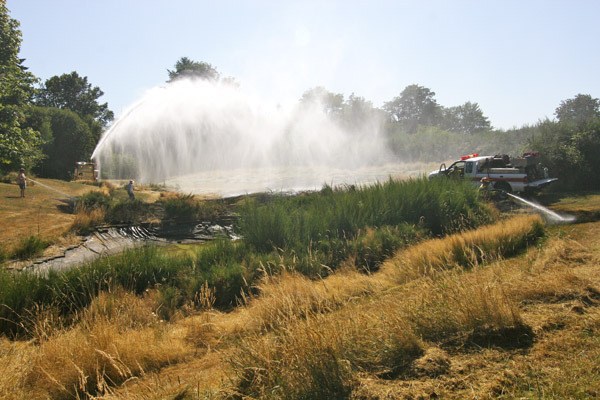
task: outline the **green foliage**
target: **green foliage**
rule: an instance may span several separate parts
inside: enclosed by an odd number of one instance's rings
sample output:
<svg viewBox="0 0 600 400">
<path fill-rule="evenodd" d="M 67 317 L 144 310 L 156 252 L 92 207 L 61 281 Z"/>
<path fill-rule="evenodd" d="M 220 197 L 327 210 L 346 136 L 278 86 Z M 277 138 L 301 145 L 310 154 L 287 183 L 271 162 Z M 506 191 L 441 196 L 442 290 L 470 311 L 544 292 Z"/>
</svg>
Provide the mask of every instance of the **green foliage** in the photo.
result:
<svg viewBox="0 0 600 400">
<path fill-rule="evenodd" d="M 23 329 L 23 318 L 37 306 L 53 305 L 65 316 L 72 316 L 78 311 L 87 306 L 100 292 L 120 287 L 140 295 L 150 288 L 159 287 L 162 312 L 159 310 L 163 318 L 168 318 L 174 314 L 175 310 L 185 304 L 192 304 L 199 299 L 198 294 L 205 283 L 218 294 L 216 306 L 226 308 L 233 306 L 242 292 L 247 289 L 243 259 L 247 252 L 241 245 L 227 241 L 217 241 L 200 247 L 195 257 L 171 256 L 155 247 L 149 246 L 128 250 L 116 256 L 101 258 L 77 268 L 59 272 L 53 271 L 46 276 L 25 272 L 15 274 L 0 269 L 0 305 L 0 332 L 9 335 L 19 335 L 28 334 Z"/>
<path fill-rule="evenodd" d="M 360 232 L 356 240 L 352 242 L 352 253 L 356 260 L 357 265 L 362 266 L 370 271 L 374 271 L 378 269 L 380 264 L 387 258 L 392 256 L 397 249 L 404 247 L 418 240 L 421 233 L 415 230 L 414 226 L 404 223 L 394 226 L 384 226 L 375 230 L 369 229 L 364 232 Z"/>
<path fill-rule="evenodd" d="M 198 219 L 200 208 L 199 202 L 195 199 L 193 194 L 178 194 L 174 197 L 169 197 L 161 199 L 160 202 L 164 205 L 166 219 L 170 219 L 182 221 L 183 220 L 193 221 Z"/>
<path fill-rule="evenodd" d="M 435 93 L 429 89 L 418 85 L 414 84 L 406 87 L 399 96 L 384 104 L 383 109 L 388 112 L 392 119 L 401 125 L 404 131 L 411 133 L 417 132 L 419 126 L 436 126 L 440 119 L 442 113 L 442 109 L 435 99 Z"/>
<path fill-rule="evenodd" d="M 91 191 L 85 194 L 84 194 L 77 199 L 75 205 L 75 209 L 80 209 L 86 211 L 91 211 L 95 209 L 101 209 L 105 210 L 109 208 L 111 201 L 111 195 L 100 191 Z"/>
<path fill-rule="evenodd" d="M 23 126 L 27 111 L 28 103 L 34 91 L 33 86 L 35 78 L 21 62 L 25 61 L 18 57 L 21 41 L 21 34 L 18 21 L 9 17 L 5 2 L 0 2 L 0 171 L 4 172 L 13 169 L 17 169 L 22 166 L 30 168 L 36 164 L 43 157 L 39 147 L 42 142 L 39 132 Z"/>
<path fill-rule="evenodd" d="M 323 87 L 319 86 L 304 92 L 300 100 L 300 103 L 306 105 L 312 104 L 321 106 L 325 114 L 332 115 L 339 114 L 343 108 L 344 98 L 343 94 L 336 94 L 328 91 Z"/>
<path fill-rule="evenodd" d="M 442 127 L 443 125 L 448 131 L 463 134 L 472 134 L 485 132 L 490 130 L 491 126 L 489 120 L 484 115 L 477 103 L 466 102 L 465 104 L 458 106 L 443 109 Z"/>
<path fill-rule="evenodd" d="M 538 132 L 530 139 L 530 147 L 541 152 L 543 164 L 549 168 L 551 176 L 559 178 L 559 180 L 553 187 L 558 190 L 574 191 L 581 190 L 600 190 L 600 160 L 598 156 L 600 152 L 600 118 L 596 118 L 583 123 L 577 124 L 546 121 L 538 126 Z"/>
<path fill-rule="evenodd" d="M 220 75 L 216 69 L 211 64 L 204 62 L 200 62 L 194 61 L 186 57 L 182 57 L 176 62 L 174 71 L 168 70 L 169 77 L 169 81 L 173 81 L 180 78 L 197 78 L 209 80 L 218 80 Z"/>
<path fill-rule="evenodd" d="M 499 131 L 492 131 L 482 132 L 476 135 L 468 135 L 446 131 L 435 127 L 421 128 L 417 133 L 418 140 L 415 140 L 415 135 L 405 133 L 398 124 L 389 124 L 388 128 L 388 146 L 400 159 L 406 162 L 410 161 L 421 162 L 444 162 L 458 159 L 462 154 L 478 153 L 484 155 L 504 154 L 519 155 L 528 149 L 528 141 L 535 131 L 536 127 L 526 127 L 505 132 Z"/>
<path fill-rule="evenodd" d="M 48 247 L 48 243 L 37 236 L 32 235 L 22 239 L 17 246 L 13 251 L 13 256 L 18 259 L 26 259 L 31 258 L 38 255 L 42 253 L 45 248 Z"/>
<path fill-rule="evenodd" d="M 571 123 L 579 126 L 586 123 L 595 118 L 600 118 L 600 100 L 596 98 L 593 98 L 589 95 L 579 94 L 572 99 L 563 100 L 554 112 L 559 122 L 567 123 Z"/>
<path fill-rule="evenodd" d="M 251 199 L 246 202 L 240 213 L 240 229 L 246 244 L 260 253 L 268 253 L 278 249 L 280 257 L 298 260 L 294 262 L 299 270 L 310 275 L 324 272 L 315 266 L 325 266 L 335 269 L 345 259 L 353 255 L 365 261 L 368 268 L 379 262 L 384 255 L 413 240 L 424 232 L 431 235 L 439 235 L 476 226 L 491 220 L 489 213 L 478 201 L 475 188 L 466 182 L 434 181 L 419 179 L 406 181 L 390 181 L 358 189 L 352 187 L 324 190 L 318 193 L 308 193 L 292 197 L 274 196 L 264 204 Z M 362 235 L 366 228 L 384 229 L 371 237 Z M 391 235 L 399 235 L 392 240 Z"/>
<path fill-rule="evenodd" d="M 100 176 L 101 179 L 128 179 L 137 178 L 139 175 L 139 169 L 135 158 L 128 154 L 114 152 L 107 154 L 102 154 L 102 158 L 99 160 L 101 165 Z"/>
<path fill-rule="evenodd" d="M 343 95 L 330 92 L 322 87 L 316 87 L 303 93 L 299 103 L 306 107 L 314 106 L 318 107 L 336 123 L 340 125 L 345 131 L 351 134 L 379 131 L 385 118 L 385 113 L 378 109 L 374 108 L 371 102 L 366 100 L 362 97 L 357 96 L 353 93 L 345 100 Z"/>
<path fill-rule="evenodd" d="M 137 199 L 131 200 L 123 200 L 111 201 L 106 211 L 106 220 L 112 223 L 116 223 L 137 224 L 145 221 L 152 216 L 152 211 L 149 204 Z"/>
<path fill-rule="evenodd" d="M 56 108 L 70 110 L 77 114 L 82 118 L 88 117 L 97 122 L 103 127 L 113 120 L 114 116 L 113 112 L 108 109 L 107 103 L 100 104 L 97 100 L 105 94 L 102 91 L 99 87 L 94 87 L 88 82 L 87 77 L 82 77 L 74 71 L 69 74 L 64 74 L 60 76 L 54 76 L 48 79 L 37 91 L 34 98 L 36 104 L 45 107 Z M 88 120 L 88 124 L 92 128 L 92 123 Z"/>
<path fill-rule="evenodd" d="M 50 135 L 43 148 L 46 157 L 34 171 L 40 176 L 61 179 L 67 179 L 71 178 L 76 162 L 88 160 L 92 153 L 96 143 L 96 138 L 88 123 L 78 116 L 75 112 L 65 109 L 34 107 L 31 112 L 30 119 L 33 128 L 45 132 Z"/>
</svg>

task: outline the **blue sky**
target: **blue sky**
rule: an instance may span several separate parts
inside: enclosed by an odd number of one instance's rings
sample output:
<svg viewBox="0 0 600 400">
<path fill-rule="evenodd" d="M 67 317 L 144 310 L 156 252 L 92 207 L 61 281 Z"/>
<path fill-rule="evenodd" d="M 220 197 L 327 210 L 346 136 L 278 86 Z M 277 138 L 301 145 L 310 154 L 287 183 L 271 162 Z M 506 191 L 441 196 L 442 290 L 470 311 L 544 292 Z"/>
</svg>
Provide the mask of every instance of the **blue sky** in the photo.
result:
<svg viewBox="0 0 600 400">
<path fill-rule="evenodd" d="M 176 61 L 183 56 L 210 63 L 224 76 L 234 77 L 244 90 L 272 103 L 295 101 L 308 89 L 319 86 L 336 93 L 360 95 L 378 107 L 397 96 L 407 85 L 418 84 L 433 90 L 438 103 L 446 107 L 459 105 L 469 101 L 478 103 L 494 127 L 508 129 L 550 118 L 561 101 L 580 93 L 600 97 L 600 1 L 592 0 L 435 0 L 409 1 L 307 0 L 303 1 L 269 0 L 163 0 L 7 0 L 10 16 L 20 21 L 23 38 L 21 55 L 30 71 L 43 80 L 75 70 L 106 93 L 101 99 L 118 115 L 151 88 L 164 84 Z"/>
</svg>

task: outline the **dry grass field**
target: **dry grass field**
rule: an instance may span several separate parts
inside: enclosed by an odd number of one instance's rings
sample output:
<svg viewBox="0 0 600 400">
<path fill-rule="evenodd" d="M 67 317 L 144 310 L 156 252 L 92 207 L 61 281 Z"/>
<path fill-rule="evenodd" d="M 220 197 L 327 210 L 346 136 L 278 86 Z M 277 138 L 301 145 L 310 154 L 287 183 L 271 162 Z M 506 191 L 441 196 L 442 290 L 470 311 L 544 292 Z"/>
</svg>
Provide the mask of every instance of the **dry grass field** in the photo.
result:
<svg viewBox="0 0 600 400">
<path fill-rule="evenodd" d="M 22 240 L 31 236 L 36 236 L 51 243 L 60 244 L 74 239 L 68 236 L 77 217 L 69 208 L 71 199 L 91 191 L 104 190 L 96 186 L 75 182 L 70 182 L 58 180 L 35 178 L 35 182 L 29 182 L 26 191 L 26 198 L 20 198 L 19 187 L 15 184 L 0 183 L 0 245 L 7 251 L 14 247 Z M 146 201 L 155 201 L 160 194 L 151 190 L 137 190 L 138 196 Z M 127 198 L 125 190 L 117 190 L 117 197 Z"/>
<path fill-rule="evenodd" d="M 47 186 L 34 183 L 30 183 L 26 190 L 26 198 L 20 198 L 19 187 L 15 184 L 0 183 L 0 242 L 6 248 L 11 248 L 21 239 L 34 235 L 46 239 L 55 239 L 68 232 L 75 218 L 73 214 L 63 211 L 68 205 L 68 198 L 77 196 L 97 188 L 79 183 L 56 180 L 41 179 L 38 181 Z"/>
<path fill-rule="evenodd" d="M 369 275 L 356 271 L 351 263 L 325 279 L 311 280 L 291 272 L 263 278 L 257 295 L 246 299 L 242 305 L 227 313 L 213 309 L 214 293 L 206 287 L 199 294 L 203 310 L 165 322 L 157 316 L 153 290 L 140 297 L 117 289 L 101 295 L 79 315 L 76 324 L 64 329 L 53 309 L 41 309 L 28 321 L 32 339 L 25 342 L 0 339 L 0 399 L 62 399 L 85 398 L 124 399 L 429 399 L 433 398 L 456 399 L 583 399 L 600 397 L 600 229 L 600 222 L 545 227 L 547 236 L 524 252 L 510 252 L 516 241 L 535 234 L 543 224 L 539 217 L 520 215 L 476 230 L 424 242 L 396 253 L 376 272 Z M 561 211 L 576 212 L 579 207 L 594 210 L 594 196 Z"/>
</svg>

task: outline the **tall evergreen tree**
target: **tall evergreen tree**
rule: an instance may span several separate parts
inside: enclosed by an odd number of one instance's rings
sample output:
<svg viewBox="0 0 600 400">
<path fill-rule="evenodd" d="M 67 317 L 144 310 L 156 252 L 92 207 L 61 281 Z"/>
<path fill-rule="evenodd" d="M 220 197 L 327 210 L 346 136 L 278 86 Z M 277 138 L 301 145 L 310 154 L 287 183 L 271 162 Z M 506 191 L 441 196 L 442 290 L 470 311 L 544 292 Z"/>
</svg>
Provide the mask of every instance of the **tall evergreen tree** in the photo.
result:
<svg viewBox="0 0 600 400">
<path fill-rule="evenodd" d="M 182 57 L 175 63 L 175 70 L 168 70 L 169 82 L 182 78 L 195 78 L 218 81 L 220 77 L 220 75 L 216 69 L 210 63 L 193 61 L 187 57 Z"/>
<path fill-rule="evenodd" d="M 22 166 L 30 168 L 36 164 L 43 156 L 40 148 L 42 141 L 39 132 L 29 127 L 25 127 L 26 111 L 30 104 L 34 89 L 35 78 L 23 64 L 24 60 L 19 58 L 20 47 L 22 39 L 18 21 L 10 17 L 5 0 L 0 0 L 0 171 L 4 172 Z"/>
</svg>

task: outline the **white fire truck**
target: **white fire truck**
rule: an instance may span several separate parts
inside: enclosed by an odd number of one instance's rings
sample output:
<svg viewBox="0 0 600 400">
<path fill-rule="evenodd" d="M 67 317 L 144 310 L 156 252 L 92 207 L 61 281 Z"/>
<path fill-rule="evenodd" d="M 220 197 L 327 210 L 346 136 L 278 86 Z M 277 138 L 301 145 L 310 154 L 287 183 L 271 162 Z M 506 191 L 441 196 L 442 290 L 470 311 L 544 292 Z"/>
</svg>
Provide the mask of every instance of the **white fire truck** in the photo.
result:
<svg viewBox="0 0 600 400">
<path fill-rule="evenodd" d="M 520 157 L 511 157 L 507 155 L 481 156 L 476 153 L 463 156 L 448 167 L 443 162 L 438 170 L 430 173 L 429 178 L 445 177 L 461 179 L 467 179 L 478 185 L 482 182 L 482 178 L 495 189 L 507 192 L 524 192 L 535 193 L 558 179 L 549 177 L 547 168 L 543 167 L 539 161 L 539 153 L 529 152 Z"/>
</svg>

